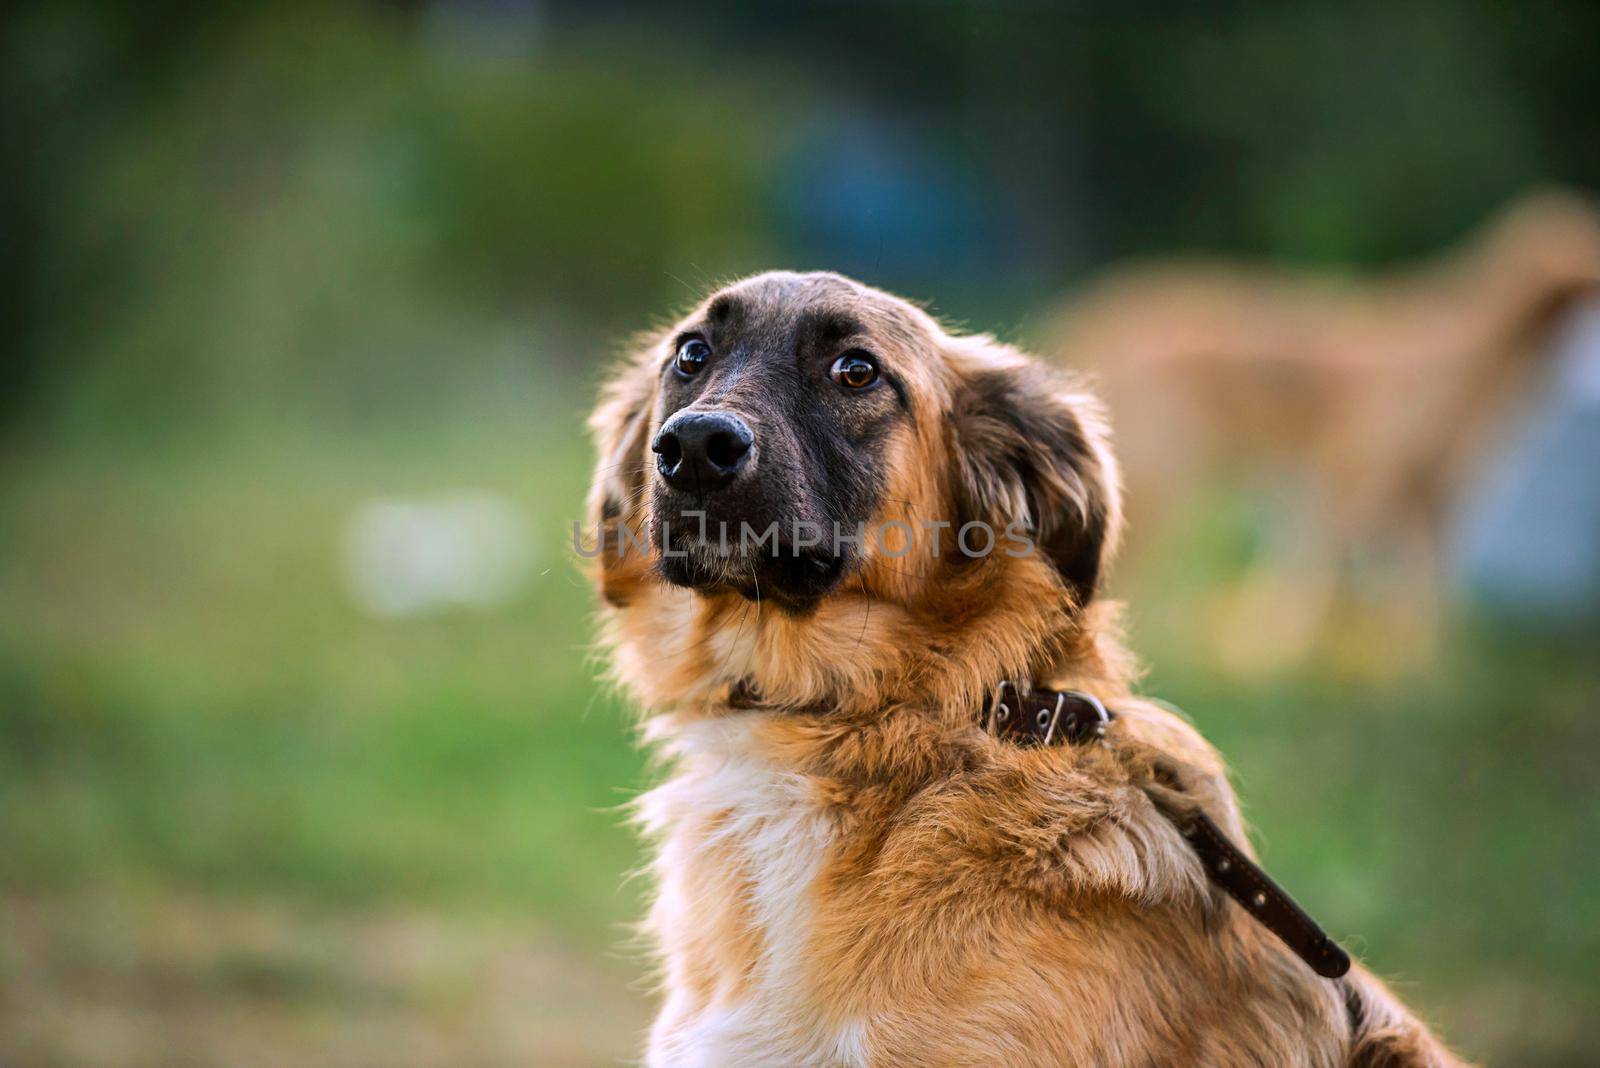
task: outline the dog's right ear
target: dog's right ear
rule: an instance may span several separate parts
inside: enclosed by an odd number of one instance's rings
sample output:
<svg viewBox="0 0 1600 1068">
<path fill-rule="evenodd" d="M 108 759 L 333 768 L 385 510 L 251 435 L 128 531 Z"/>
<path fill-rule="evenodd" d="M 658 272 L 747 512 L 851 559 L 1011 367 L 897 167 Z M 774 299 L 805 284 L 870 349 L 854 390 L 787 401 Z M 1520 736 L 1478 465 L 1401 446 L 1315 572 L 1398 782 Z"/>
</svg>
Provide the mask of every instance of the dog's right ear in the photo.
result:
<svg viewBox="0 0 1600 1068">
<path fill-rule="evenodd" d="M 588 497 L 588 521 L 591 528 L 629 520 L 640 505 L 650 460 L 648 443 L 658 384 L 660 348 L 665 336 L 658 332 L 638 337 L 628 356 L 603 387 L 599 403 L 587 422 L 597 447 L 598 459 Z"/>
</svg>

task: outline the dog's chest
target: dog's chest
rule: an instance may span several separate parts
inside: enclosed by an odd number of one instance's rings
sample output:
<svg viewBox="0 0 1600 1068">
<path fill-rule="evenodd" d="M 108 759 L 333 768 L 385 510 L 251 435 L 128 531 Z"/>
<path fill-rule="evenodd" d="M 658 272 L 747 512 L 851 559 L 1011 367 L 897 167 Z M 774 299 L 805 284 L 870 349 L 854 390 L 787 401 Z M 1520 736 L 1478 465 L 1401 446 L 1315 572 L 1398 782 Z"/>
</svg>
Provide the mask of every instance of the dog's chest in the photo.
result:
<svg viewBox="0 0 1600 1068">
<path fill-rule="evenodd" d="M 809 973 L 808 944 L 816 931 L 816 883 L 837 840 L 837 825 L 804 777 L 781 770 L 745 750 L 737 733 L 724 726 L 695 739 L 682 773 L 644 798 L 641 809 L 646 824 L 661 837 L 657 864 L 659 894 L 651 922 L 666 957 L 667 999 L 652 1035 L 652 1064 L 866 1064 L 863 1026 L 836 1018 L 818 998 Z"/>
</svg>

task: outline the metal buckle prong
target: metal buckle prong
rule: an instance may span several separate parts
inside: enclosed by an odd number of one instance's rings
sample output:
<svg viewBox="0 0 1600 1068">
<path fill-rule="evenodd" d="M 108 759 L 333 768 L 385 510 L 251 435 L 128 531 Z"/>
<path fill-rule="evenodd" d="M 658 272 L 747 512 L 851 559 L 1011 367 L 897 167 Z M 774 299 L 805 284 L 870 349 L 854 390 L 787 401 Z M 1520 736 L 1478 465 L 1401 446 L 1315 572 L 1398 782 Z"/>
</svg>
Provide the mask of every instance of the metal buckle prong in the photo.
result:
<svg viewBox="0 0 1600 1068">
<path fill-rule="evenodd" d="M 1053 740 L 1065 702 L 1066 696 L 1065 692 L 1058 692 L 1057 700 L 1043 742 L 1043 746 L 1049 746 Z"/>
</svg>

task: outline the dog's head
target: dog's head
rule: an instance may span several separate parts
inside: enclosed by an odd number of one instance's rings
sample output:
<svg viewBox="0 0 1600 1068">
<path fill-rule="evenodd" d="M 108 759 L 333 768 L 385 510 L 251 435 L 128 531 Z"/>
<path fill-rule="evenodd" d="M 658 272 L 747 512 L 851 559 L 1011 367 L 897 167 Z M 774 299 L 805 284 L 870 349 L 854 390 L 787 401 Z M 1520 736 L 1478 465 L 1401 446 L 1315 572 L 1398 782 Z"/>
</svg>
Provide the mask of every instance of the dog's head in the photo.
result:
<svg viewBox="0 0 1600 1068">
<path fill-rule="evenodd" d="M 1099 408 L 1045 366 L 986 336 L 953 336 L 909 303 L 836 275 L 774 272 L 742 281 L 715 293 L 684 319 L 647 339 L 611 383 L 591 422 L 601 450 L 591 497 L 592 519 L 604 533 L 599 577 L 606 600 L 624 610 L 653 587 L 690 591 L 705 604 L 760 603 L 791 629 L 838 616 L 826 609 L 841 601 L 892 606 L 905 618 L 971 622 L 994 597 L 1021 595 L 1058 620 L 1081 613 L 1093 598 L 1115 539 L 1119 510 L 1116 474 Z"/>
</svg>

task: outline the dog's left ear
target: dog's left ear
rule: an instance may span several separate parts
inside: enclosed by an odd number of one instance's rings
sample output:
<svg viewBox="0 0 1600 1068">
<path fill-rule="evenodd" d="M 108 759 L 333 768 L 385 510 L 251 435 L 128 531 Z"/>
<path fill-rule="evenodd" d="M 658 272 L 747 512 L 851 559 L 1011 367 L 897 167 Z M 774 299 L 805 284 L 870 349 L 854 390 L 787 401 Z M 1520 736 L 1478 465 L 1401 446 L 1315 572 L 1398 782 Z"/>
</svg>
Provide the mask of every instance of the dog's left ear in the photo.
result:
<svg viewBox="0 0 1600 1068">
<path fill-rule="evenodd" d="M 1119 480 L 1103 409 L 1093 397 L 1072 388 L 1060 375 L 1036 361 L 986 338 L 961 339 L 968 357 L 953 399 L 952 417 L 955 504 L 960 522 L 985 521 L 1002 540 L 1008 527 L 1025 530 L 1081 607 L 1095 596 L 1119 533 L 1121 510 Z"/>
<path fill-rule="evenodd" d="M 624 518 L 640 504 L 649 458 L 647 443 L 656 394 L 658 351 L 663 336 L 656 332 L 639 336 L 625 359 L 606 382 L 597 406 L 587 423 L 596 444 L 598 456 L 588 500 L 589 524 L 608 523 Z"/>
</svg>

